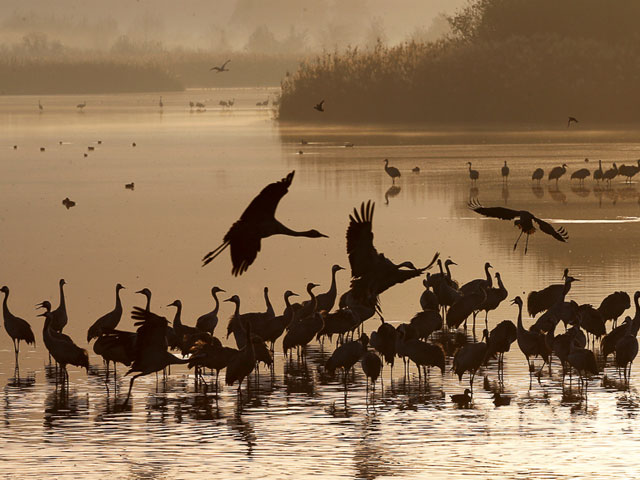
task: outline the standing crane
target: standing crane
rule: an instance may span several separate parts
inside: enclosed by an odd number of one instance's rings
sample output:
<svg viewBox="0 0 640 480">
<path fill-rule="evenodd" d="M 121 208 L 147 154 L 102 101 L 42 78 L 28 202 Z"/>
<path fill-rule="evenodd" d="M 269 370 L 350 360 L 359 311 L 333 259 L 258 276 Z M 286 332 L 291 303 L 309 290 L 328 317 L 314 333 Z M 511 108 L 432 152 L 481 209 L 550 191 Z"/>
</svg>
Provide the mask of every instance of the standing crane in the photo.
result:
<svg viewBox="0 0 640 480">
<path fill-rule="evenodd" d="M 396 167 L 390 166 L 389 165 L 389 160 L 385 158 L 384 161 L 385 165 L 384 167 L 385 171 L 392 179 L 392 184 L 395 185 L 395 179 L 401 177 L 401 173 L 400 172 Z"/>
<path fill-rule="evenodd" d="M 7 286 L 3 286 L 0 291 L 4 293 L 3 310 L 3 314 L 5 330 L 12 339 L 14 347 L 15 357 L 15 366 L 18 367 L 19 349 L 21 340 L 29 344 L 35 345 L 35 337 L 31 328 L 28 322 L 21 318 L 17 317 L 10 312 L 7 304 L 9 293 L 9 289 Z"/>
<path fill-rule="evenodd" d="M 89 329 L 87 335 L 87 342 L 91 342 L 92 339 L 100 337 L 102 334 L 115 329 L 121 320 L 123 310 L 120 298 L 120 290 L 126 288 L 119 283 L 116 286 L 116 300 L 114 309 L 97 320 L 94 323 Z"/>
<path fill-rule="evenodd" d="M 196 322 L 196 328 L 201 331 L 206 332 L 213 336 L 216 327 L 218 323 L 218 314 L 220 303 L 216 293 L 226 292 L 224 290 L 216 286 L 211 289 L 211 294 L 214 300 L 215 305 L 213 310 L 199 317 Z"/>
</svg>

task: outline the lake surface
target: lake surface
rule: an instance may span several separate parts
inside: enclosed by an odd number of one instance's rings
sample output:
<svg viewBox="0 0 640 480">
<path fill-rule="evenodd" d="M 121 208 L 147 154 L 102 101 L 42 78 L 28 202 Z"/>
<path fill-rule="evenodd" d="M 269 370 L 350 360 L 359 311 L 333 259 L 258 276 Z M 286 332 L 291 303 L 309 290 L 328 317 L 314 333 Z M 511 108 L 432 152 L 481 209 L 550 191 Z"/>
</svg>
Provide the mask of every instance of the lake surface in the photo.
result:
<svg viewBox="0 0 640 480">
<path fill-rule="evenodd" d="M 13 313 L 28 320 L 36 333 L 37 348 L 22 346 L 19 375 L 15 375 L 12 342 L 4 330 L 0 334 L 0 420 L 0 475 L 7 478 L 195 478 L 298 478 L 308 475 L 326 478 L 632 478 L 639 471 L 640 419 L 637 368 L 626 390 L 611 366 L 590 382 L 587 400 L 563 392 L 559 361 L 529 388 L 527 365 L 516 343 L 505 357 L 504 392 L 513 397 L 511 405 L 496 408 L 483 385 L 483 375 L 494 385 L 498 369 L 493 361 L 476 376 L 472 409 L 458 409 L 448 398 L 469 385 L 448 372 L 431 372 L 427 383 L 419 384 L 415 368 L 404 381 L 399 360 L 392 375 L 385 367 L 384 388 L 367 397 L 363 373 L 358 365 L 345 402 L 340 374 L 330 378 L 321 367 L 336 346 L 311 344 L 306 365 L 285 362 L 279 341 L 273 375 L 263 368 L 239 401 L 234 388 L 195 390 L 193 372 L 183 367 L 172 368 L 166 383 L 152 375 L 136 380 L 130 409 L 116 408 L 124 399 L 129 379 L 119 380 L 120 390 L 106 389 L 103 363 L 85 342 L 88 326 L 114 306 L 114 286 L 120 281 L 125 312 L 119 328 L 133 331 L 130 308 L 145 302 L 135 291 L 147 287 L 153 292 L 152 309 L 172 320 L 175 309 L 165 306 L 179 298 L 184 304 L 183 321 L 189 325 L 214 306 L 209 292 L 213 284 L 241 297 L 241 311 L 264 311 L 263 286 L 268 286 L 276 312 L 282 312 L 285 289 L 302 294 L 309 280 L 328 288 L 332 263 L 348 267 L 344 238 L 350 212 L 364 200 L 375 200 L 374 232 L 376 248 L 395 261 L 426 265 L 436 251 L 456 262 L 452 275 L 462 283 L 481 276 L 487 260 L 501 273 L 510 298 L 560 282 L 565 266 L 578 279 L 567 298 L 596 305 L 614 290 L 633 292 L 640 287 L 640 189 L 618 177 L 609 188 L 588 179 L 583 187 L 568 178 L 576 169 L 635 163 L 640 156 L 640 135 L 631 130 L 588 131 L 587 121 L 569 129 L 560 121 L 557 130 L 440 129 L 278 125 L 270 108 L 255 107 L 275 90 L 191 90 L 163 96 L 164 109 L 158 109 L 158 95 L 0 97 L 0 282 L 10 287 L 9 307 Z M 228 252 L 203 269 L 200 258 L 215 247 L 251 199 L 267 184 L 295 170 L 294 182 L 278 208 L 278 218 L 295 230 L 317 229 L 329 239 L 271 238 L 264 241 L 258 258 L 245 275 L 233 278 Z M 68 394 L 54 383 L 34 304 L 47 299 L 58 305 L 58 280 L 65 277 L 69 319 L 65 332 L 91 353 L 90 373 L 71 367 Z M 472 197 L 486 205 L 528 209 L 570 232 L 566 245 L 540 233 L 531 237 L 528 255 L 512 248 L 518 232 L 510 222 L 480 217 L 465 206 Z M 415 279 L 390 289 L 381 299 L 385 319 L 394 324 L 406 322 L 420 309 L 421 280 Z M 538 166 L 548 170 L 565 162 L 569 172 L 558 182 L 531 183 L 531 172 Z M 506 301 L 489 316 L 490 327 L 505 319 L 516 320 L 517 309 Z M 394 189 L 382 166 L 384 157 L 403 172 Z M 223 303 L 216 334 L 223 339 L 233 304 Z M 481 173 L 476 186 L 469 184 L 468 161 Z M 348 289 L 348 272 L 338 272 L 339 292 Z M 512 172 L 503 186 L 500 169 L 506 159 Z M 189 109 L 188 101 L 207 103 L 206 112 Z M 379 326 L 377 315 L 364 324 L 367 334 Z M 218 101 L 236 99 L 233 108 L 220 108 Z M 60 203 L 67 196 L 77 204 L 68 210 Z M 83 113 L 75 106 L 86 100 Z"/>
</svg>

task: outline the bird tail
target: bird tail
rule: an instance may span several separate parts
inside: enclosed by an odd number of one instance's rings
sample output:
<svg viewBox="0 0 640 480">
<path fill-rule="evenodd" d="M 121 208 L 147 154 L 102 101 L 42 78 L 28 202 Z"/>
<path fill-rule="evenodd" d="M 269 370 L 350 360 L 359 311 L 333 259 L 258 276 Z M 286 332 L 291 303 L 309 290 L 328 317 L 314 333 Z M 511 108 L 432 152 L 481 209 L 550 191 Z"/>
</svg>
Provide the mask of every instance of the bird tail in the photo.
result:
<svg viewBox="0 0 640 480">
<path fill-rule="evenodd" d="M 204 256 L 202 260 L 203 262 L 203 267 L 210 263 L 212 261 L 230 245 L 230 241 L 226 240 L 222 244 L 212 251 L 208 253 Z"/>
</svg>

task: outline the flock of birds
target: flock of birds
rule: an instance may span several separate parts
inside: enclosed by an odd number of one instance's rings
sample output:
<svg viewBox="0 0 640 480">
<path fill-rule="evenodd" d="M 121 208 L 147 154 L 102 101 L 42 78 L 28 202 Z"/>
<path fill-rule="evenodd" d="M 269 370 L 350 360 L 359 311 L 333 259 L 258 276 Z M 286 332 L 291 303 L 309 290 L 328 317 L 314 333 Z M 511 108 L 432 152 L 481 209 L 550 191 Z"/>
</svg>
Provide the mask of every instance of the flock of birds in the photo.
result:
<svg viewBox="0 0 640 480">
<path fill-rule="evenodd" d="M 531 318 L 541 314 L 529 328 L 523 327 L 524 300 L 518 295 L 510 302 L 517 307 L 517 321 L 504 320 L 489 331 L 488 315 L 507 299 L 509 293 L 499 273 L 491 274 L 492 265 L 486 262 L 483 276 L 460 285 L 451 274 L 452 259 L 443 262 L 437 252 L 425 267 L 417 267 L 410 261 L 395 263 L 374 248 L 373 239 L 374 204 L 370 201 L 353 210 L 346 233 L 346 246 L 351 272 L 350 289 L 338 296 L 335 274 L 344 268 L 333 264 L 329 290 L 318 295 L 314 290 L 320 285 L 311 282 L 306 285 L 307 300 L 291 304 L 292 290 L 284 292 L 285 311 L 278 315 L 271 304 L 268 287 L 264 287 L 265 312 L 241 313 L 241 299 L 235 294 L 224 300 L 235 305 L 227 327 L 227 337 L 233 335 L 237 348 L 226 347 L 214 336 L 219 317 L 221 287 L 211 288 L 215 308 L 199 317 L 193 326 L 182 323 L 182 303 L 178 299 L 168 305 L 177 308 L 172 322 L 151 310 L 151 291 L 145 288 L 136 292 L 146 297 L 146 305 L 133 307 L 131 314 L 137 328 L 135 332 L 116 329 L 122 317 L 121 284 L 116 285 L 114 309 L 96 320 L 87 331 L 87 342 L 95 341 L 92 350 L 104 360 L 109 378 L 109 363 L 120 363 L 129 367 L 126 375 L 133 374 L 124 404 L 128 403 L 135 379 L 184 363 L 195 370 L 196 381 L 203 381 L 206 368 L 216 372 L 216 390 L 219 372 L 224 369 L 226 385 L 238 384 L 238 395 L 244 380 L 262 364 L 272 368 L 276 342 L 282 337 L 282 352 L 292 362 L 295 349 L 299 361 L 305 361 L 305 349 L 311 341 L 337 338 L 336 348 L 323 366 L 329 374 L 342 369 L 346 399 L 349 372 L 358 362 L 374 389 L 385 363 L 393 370 L 396 357 L 403 360 L 405 378 L 412 362 L 417 368 L 419 382 L 428 382 L 430 367 L 436 367 L 444 374 L 448 364 L 460 381 L 465 374 L 469 374 L 469 389 L 451 399 L 463 407 L 473 399 L 474 377 L 483 366 L 496 359 L 501 385 L 504 371 L 504 355 L 516 341 L 529 366 L 530 386 L 535 373 L 534 359 L 540 357 L 544 364 L 537 370 L 538 382 L 545 364 L 551 369 L 552 355 L 561 361 L 563 378 L 575 371 L 580 379 L 580 392 L 586 394 L 589 376 L 598 375 L 610 354 L 615 354 L 615 364 L 628 386 L 632 364 L 638 352 L 637 334 L 640 327 L 640 291 L 634 293 L 635 315 L 618 325 L 618 320 L 632 304 L 626 292 L 615 292 L 603 299 L 598 308 L 566 299 L 575 279 L 566 268 L 561 282 L 529 293 L 525 305 Z M 257 257 L 262 239 L 275 235 L 320 238 L 327 236 L 315 230 L 295 231 L 275 219 L 276 208 L 293 182 L 294 171 L 283 179 L 266 186 L 225 234 L 221 244 L 202 258 L 205 267 L 229 246 L 234 276 L 245 273 Z M 55 310 L 47 299 L 36 306 L 44 310 L 43 343 L 59 367 L 61 381 L 68 385 L 67 365 L 89 368 L 89 354 L 62 331 L 68 322 L 64 291 L 65 280 L 59 280 L 59 304 Z M 424 276 L 419 310 L 409 322 L 394 326 L 384 320 L 379 296 L 391 287 Z M 14 342 L 16 369 L 21 341 L 34 345 L 36 339 L 28 322 L 14 315 L 8 307 L 9 287 L 0 288 L 4 294 L 3 311 L 5 329 Z M 476 315 L 485 312 L 485 324 L 480 341 L 470 341 L 466 334 L 467 322 L 471 322 L 475 340 Z M 519 227 L 527 234 L 533 220 L 545 231 L 543 221 L 519 211 Z M 380 320 L 377 330 L 364 334 L 364 323 L 377 314 Z M 507 403 L 510 398 L 498 392 L 493 401 Z M 564 324 L 564 333 L 555 334 L 560 321 Z M 436 263 L 440 271 L 436 273 L 428 272 Z M 600 360 L 595 356 L 596 343 L 601 354 Z M 606 322 L 612 322 L 612 327 L 607 333 Z"/>
</svg>

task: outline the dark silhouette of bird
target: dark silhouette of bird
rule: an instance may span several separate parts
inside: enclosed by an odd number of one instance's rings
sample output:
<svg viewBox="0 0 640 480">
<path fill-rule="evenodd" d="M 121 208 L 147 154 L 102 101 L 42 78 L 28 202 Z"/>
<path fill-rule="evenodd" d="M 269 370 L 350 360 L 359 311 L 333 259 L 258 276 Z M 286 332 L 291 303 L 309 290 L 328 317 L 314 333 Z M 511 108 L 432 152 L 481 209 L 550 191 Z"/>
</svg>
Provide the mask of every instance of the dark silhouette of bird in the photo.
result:
<svg viewBox="0 0 640 480">
<path fill-rule="evenodd" d="M 43 105 L 42 105 L 40 100 L 39 99 L 38 105 L 39 111 L 42 112 L 43 112 L 44 108 Z"/>
<path fill-rule="evenodd" d="M 318 310 L 318 300 L 316 295 L 314 294 L 313 289 L 320 285 L 310 282 L 306 285 L 306 291 L 310 298 L 302 303 L 299 309 L 296 309 L 294 316 L 294 320 L 299 320 L 310 316 Z"/>
<path fill-rule="evenodd" d="M 143 309 L 139 307 L 134 307 L 131 315 L 136 322 L 134 325 L 138 327 L 136 333 L 135 351 L 134 360 L 130 368 L 125 375 L 138 372 L 131 378 L 129 388 L 124 404 L 127 404 L 131 394 L 133 384 L 136 378 L 156 372 L 160 371 L 171 365 L 188 363 L 189 359 L 181 359 L 172 354 L 167 351 L 166 331 L 168 324 L 167 319 L 152 312 Z"/>
<path fill-rule="evenodd" d="M 618 170 L 618 174 L 622 176 L 626 177 L 626 183 L 630 183 L 632 177 L 636 175 L 640 170 L 640 160 L 637 160 L 637 165 L 621 165 Z"/>
<path fill-rule="evenodd" d="M 605 321 L 601 313 L 590 304 L 583 304 L 578 307 L 577 312 L 580 327 L 586 331 L 590 336 L 591 334 L 594 344 L 596 339 L 600 340 L 600 338 L 606 334 L 606 330 Z"/>
<path fill-rule="evenodd" d="M 538 313 L 549 309 L 557 303 L 563 302 L 566 295 L 569 291 L 573 282 L 579 280 L 569 275 L 568 269 L 565 269 L 563 275 L 564 284 L 553 284 L 539 291 L 534 291 L 530 292 L 527 298 L 527 308 L 529 315 L 534 317 Z"/>
<path fill-rule="evenodd" d="M 388 159 L 384 159 L 385 166 L 384 167 L 385 171 L 392 179 L 392 183 L 395 184 L 395 179 L 401 177 L 401 173 L 400 172 L 396 167 L 390 166 L 389 165 L 389 161 Z"/>
<path fill-rule="evenodd" d="M 617 291 L 605 297 L 597 309 L 602 316 L 604 321 L 612 320 L 615 328 L 617 324 L 617 320 L 631 305 L 631 301 L 629 295 L 623 291 Z"/>
<path fill-rule="evenodd" d="M 502 406 L 506 406 L 510 405 L 511 401 L 511 397 L 503 395 L 502 395 L 498 392 L 494 392 L 493 397 L 493 402 L 496 407 Z"/>
<path fill-rule="evenodd" d="M 164 105 L 162 100 L 162 96 L 160 96 L 159 102 L 158 104 L 160 109 L 162 109 Z"/>
<path fill-rule="evenodd" d="M 214 66 L 210 68 L 210 71 L 214 71 L 215 70 L 217 74 L 218 73 L 229 71 L 229 69 L 225 67 L 231 60 L 229 59 L 220 66 Z"/>
<path fill-rule="evenodd" d="M 335 304 L 336 299 L 337 295 L 336 273 L 341 270 L 345 269 L 339 265 L 336 264 L 332 266 L 331 273 L 331 279 L 330 288 L 325 292 L 317 295 L 316 298 L 317 305 L 316 308 L 317 311 L 324 311 L 328 312 L 332 310 Z"/>
<path fill-rule="evenodd" d="M 324 112 L 324 108 L 323 105 L 325 101 L 323 98 L 318 104 L 314 105 L 314 109 L 320 112 Z"/>
<path fill-rule="evenodd" d="M 364 332 L 358 340 L 346 342 L 339 346 L 332 354 L 325 364 L 325 368 L 332 376 L 336 370 L 342 367 L 344 374 L 344 381 L 345 395 L 347 390 L 347 373 L 366 353 L 369 340 L 368 336 Z"/>
<path fill-rule="evenodd" d="M 125 184 L 125 189 L 132 190 L 132 191 L 135 190 L 135 184 L 134 182 L 130 182 L 132 183 Z"/>
<path fill-rule="evenodd" d="M 400 186 L 392 185 L 386 190 L 384 195 L 385 201 L 385 205 L 389 205 L 389 199 L 392 198 L 396 197 L 401 191 L 401 187 Z"/>
<path fill-rule="evenodd" d="M 103 331 L 93 344 L 93 352 L 102 357 L 106 365 L 106 371 L 107 379 L 109 376 L 109 363 L 113 361 L 114 367 L 114 379 L 117 379 L 117 362 L 129 367 L 135 359 L 135 349 L 137 337 L 136 332 L 130 332 L 118 330 L 111 330 L 109 331 Z"/>
<path fill-rule="evenodd" d="M 24 341 L 35 346 L 35 338 L 31 327 L 27 321 L 14 315 L 9 311 L 8 304 L 9 289 L 7 286 L 3 286 L 0 291 L 4 293 L 3 310 L 4 325 L 8 335 L 11 337 L 13 342 L 15 355 L 15 365 L 18 366 L 18 359 L 19 355 L 20 341 Z"/>
<path fill-rule="evenodd" d="M 66 308 L 66 304 L 64 292 L 63 287 L 66 283 L 64 279 L 59 279 L 59 285 L 60 299 L 58 307 L 54 310 L 51 311 L 52 315 L 51 328 L 56 332 L 61 332 L 68 322 L 68 318 Z M 38 308 L 44 308 L 44 302 L 37 305 Z"/>
<path fill-rule="evenodd" d="M 62 369 L 63 377 L 63 383 L 68 381 L 68 373 L 66 369 L 67 364 L 85 368 L 88 372 L 89 364 L 89 359 L 87 351 L 77 346 L 70 337 L 66 335 L 53 330 L 51 326 L 53 321 L 53 311 L 46 311 L 38 316 L 45 317 L 43 332 L 43 340 L 46 347 L 49 352 Z"/>
<path fill-rule="evenodd" d="M 416 330 L 418 334 L 418 339 L 427 340 L 430 335 L 434 332 L 441 329 L 443 325 L 443 320 L 440 314 L 437 310 L 425 310 L 415 314 L 410 321 L 410 323 Z"/>
<path fill-rule="evenodd" d="M 214 300 L 215 304 L 213 310 L 199 317 L 196 321 L 196 328 L 201 331 L 206 332 L 213 336 L 216 327 L 218 323 L 218 314 L 220 303 L 216 293 L 223 292 L 225 291 L 215 285 L 211 290 L 211 294 Z"/>
<path fill-rule="evenodd" d="M 543 177 L 544 175 L 544 171 L 542 168 L 538 168 L 533 172 L 532 176 L 532 180 L 537 180 L 538 183 L 540 183 L 540 181 Z"/>
<path fill-rule="evenodd" d="M 578 179 L 580 183 L 584 183 L 585 178 L 589 177 L 590 175 L 590 171 L 586 168 L 582 168 L 572 173 L 570 178 L 573 180 L 574 179 Z"/>
<path fill-rule="evenodd" d="M 615 162 L 614 161 L 612 168 L 604 172 L 602 176 L 602 181 L 606 181 L 610 184 L 613 179 L 618 175 L 618 169 Z"/>
<path fill-rule="evenodd" d="M 166 306 L 172 306 L 177 308 L 173 322 L 173 331 L 175 332 L 177 339 L 177 346 L 181 351 L 183 355 L 186 355 L 197 339 L 202 339 L 201 333 L 203 332 L 194 327 L 183 324 L 181 319 L 182 309 L 182 303 L 179 299 Z"/>
<path fill-rule="evenodd" d="M 480 309 L 485 311 L 485 328 L 488 328 L 488 313 L 498 308 L 498 306 L 508 297 L 508 292 L 503 283 L 499 272 L 494 273 L 498 283 L 498 288 L 490 287 L 485 289 L 486 299 Z"/>
<path fill-rule="evenodd" d="M 327 237 L 316 230 L 300 231 L 291 230 L 275 219 L 275 212 L 280 200 L 287 193 L 295 172 L 291 171 L 283 180 L 268 185 L 253 200 L 243 213 L 239 220 L 235 222 L 224 237 L 221 245 L 203 257 L 203 266 L 207 265 L 229 246 L 231 246 L 231 257 L 233 265 L 232 272 L 234 276 L 240 275 L 245 272 L 254 261 L 260 249 L 262 239 L 275 235 L 283 235 L 314 238 Z"/>
<path fill-rule="evenodd" d="M 469 177 L 472 183 L 475 183 L 479 178 L 479 172 L 476 170 L 472 169 L 472 162 L 467 162 L 469 169 L 468 167 L 469 173 Z"/>
<path fill-rule="evenodd" d="M 285 356 L 292 348 L 301 347 L 303 357 L 304 355 L 306 345 L 311 342 L 316 335 L 322 330 L 324 323 L 323 316 L 317 312 L 309 316 L 292 323 L 289 330 L 285 335 L 283 342 L 283 349 Z"/>
<path fill-rule="evenodd" d="M 322 341 L 325 336 L 331 341 L 334 334 L 338 336 L 338 341 L 342 342 L 347 334 L 354 331 L 361 323 L 359 317 L 354 313 L 350 307 L 342 307 L 331 313 L 322 312 L 320 313 L 323 319 L 323 327 L 316 335 L 316 339 Z"/>
<path fill-rule="evenodd" d="M 274 345 L 276 341 L 283 334 L 285 330 L 294 319 L 294 310 L 290 308 L 286 308 L 282 315 L 276 316 L 270 321 L 266 322 L 262 330 L 262 337 L 265 342 L 270 342 L 271 346 L 270 350 L 273 355 L 274 349 Z M 297 296 L 297 294 L 287 289 L 284 294 L 284 298 L 286 306 L 290 306 L 289 298 L 292 296 Z"/>
<path fill-rule="evenodd" d="M 462 285 L 459 289 L 462 294 L 469 294 L 474 292 L 480 289 L 487 289 L 492 288 L 493 284 L 492 277 L 489 271 L 490 268 L 493 268 L 489 262 L 485 262 L 484 268 L 485 274 L 485 278 L 475 279 L 466 283 Z"/>
<path fill-rule="evenodd" d="M 240 314 L 240 299 L 236 294 L 224 301 L 235 303 L 235 308 L 234 313 L 230 319 L 227 328 L 227 338 L 233 333 L 237 346 L 240 350 L 245 346 L 247 341 L 245 323 L 251 323 L 253 332 L 258 333 L 267 323 L 275 317 L 275 313 L 270 303 L 268 295 L 268 288 L 264 287 L 264 294 L 265 302 L 267 305 L 267 310 L 264 312 L 252 312 Z M 260 336 L 264 334 L 260 332 Z"/>
<path fill-rule="evenodd" d="M 446 322 L 448 327 L 456 329 L 466 321 L 470 315 L 473 315 L 474 325 L 475 328 L 475 319 L 477 312 L 479 312 L 487 297 L 486 292 L 484 288 L 479 288 L 469 293 L 461 296 L 446 312 Z"/>
<path fill-rule="evenodd" d="M 626 318 L 624 323 L 614 328 L 602 338 L 600 349 L 605 361 L 609 355 L 615 351 L 615 346 L 618 340 L 620 340 L 627 332 L 628 323 L 632 323 L 636 336 L 640 327 L 640 291 L 636 291 L 634 295 L 635 314 L 633 320 L 629 317 Z"/>
<path fill-rule="evenodd" d="M 418 174 L 416 173 L 420 173 L 420 168 L 417 166 L 415 166 L 412 170 L 412 172 Z"/>
<path fill-rule="evenodd" d="M 526 233 L 526 240 L 524 253 L 527 254 L 528 246 L 529 236 L 537 231 L 533 223 L 535 222 L 540 230 L 559 241 L 564 242 L 568 241 L 568 234 L 563 226 L 556 229 L 549 223 L 540 219 L 528 211 L 522 210 L 514 210 L 503 207 L 484 207 L 477 201 L 471 201 L 468 205 L 469 208 L 477 213 L 485 216 L 507 220 L 516 219 L 513 224 L 521 230 L 513 249 L 515 250 L 522 235 Z"/>
<path fill-rule="evenodd" d="M 76 105 L 77 109 L 79 109 L 79 111 L 83 111 L 83 110 L 86 106 L 86 101 L 83 101 L 83 102 Z"/>
<path fill-rule="evenodd" d="M 469 372 L 470 378 L 470 389 L 473 393 L 473 381 L 477 371 L 485 361 L 487 350 L 487 344 L 482 341 L 488 337 L 489 331 L 484 328 L 481 342 L 473 343 L 467 343 L 458 350 L 454 356 L 452 369 L 459 378 L 460 382 L 465 372 Z"/>
<path fill-rule="evenodd" d="M 602 160 L 599 160 L 599 168 L 594 171 L 594 175 L 593 176 L 594 180 L 598 181 L 602 180 L 603 174 L 604 173 L 602 167 Z"/>
<path fill-rule="evenodd" d="M 625 334 L 616 342 L 615 349 L 616 366 L 619 368 L 623 368 L 625 382 L 628 382 L 631 374 L 631 366 L 638 353 L 638 341 L 636 337 L 637 333 L 634 328 L 633 322 L 629 322 Z"/>
<path fill-rule="evenodd" d="M 200 367 L 208 368 L 216 371 L 216 390 L 217 390 L 219 374 L 220 370 L 226 368 L 233 357 L 239 353 L 239 350 L 233 348 L 222 346 L 221 342 L 216 337 L 211 337 L 207 340 L 199 340 L 192 346 L 188 366 L 189 368 Z"/>
<path fill-rule="evenodd" d="M 567 164 L 562 164 L 562 166 L 557 166 L 552 169 L 549 173 L 548 176 L 548 180 L 550 181 L 555 180 L 557 186 L 559 178 L 563 176 L 566 172 L 567 168 Z"/>
<path fill-rule="evenodd" d="M 533 369 L 533 365 L 531 357 L 539 356 L 543 358 L 544 362 L 540 370 L 540 372 L 549 359 L 548 354 L 545 344 L 545 338 L 541 333 L 528 331 L 523 327 L 522 314 L 523 300 L 518 296 L 513 299 L 512 304 L 516 304 L 518 307 L 517 330 L 517 342 L 520 349 L 524 355 L 527 361 L 531 385 L 531 376 Z"/>
<path fill-rule="evenodd" d="M 567 126 L 568 128 L 571 124 L 572 123 L 579 123 L 577 119 L 575 117 L 569 116 L 567 122 Z"/>
<path fill-rule="evenodd" d="M 469 406 L 472 400 L 471 391 L 469 388 L 465 389 L 463 394 L 458 394 L 450 395 L 452 402 L 456 403 L 459 408 L 465 408 Z"/>
<path fill-rule="evenodd" d="M 576 347 L 575 343 L 571 343 L 569 353 L 567 357 L 567 361 L 571 367 L 572 367 L 578 372 L 582 386 L 583 384 L 585 393 L 589 382 L 588 381 L 587 375 L 597 375 L 599 371 L 594 353 L 590 350 L 584 348 Z"/>
<path fill-rule="evenodd" d="M 423 285 L 425 289 L 420 297 L 420 305 L 423 310 L 439 310 L 439 302 L 436 293 L 432 291 L 432 287 L 427 280 L 423 280 Z M 429 276 L 429 274 L 426 275 Z"/>
<path fill-rule="evenodd" d="M 517 340 L 517 326 L 510 320 L 504 320 L 497 325 L 490 331 L 487 342 L 487 350 L 486 359 L 498 355 L 498 370 L 499 376 L 504 370 L 504 354 L 509 351 L 511 344 Z"/>
<path fill-rule="evenodd" d="M 423 376 L 427 381 L 427 367 L 438 367 L 443 374 L 445 367 L 445 356 L 443 348 L 439 345 L 428 343 L 416 338 L 408 339 L 402 338 L 402 348 L 404 353 L 410 361 L 414 363 L 418 369 L 419 377 Z M 406 335 L 404 330 L 401 333 L 402 336 Z"/>
<path fill-rule="evenodd" d="M 66 198 L 62 200 L 63 207 L 64 205 L 67 209 L 67 210 L 75 206 L 76 204 L 76 202 L 71 200 L 67 197 L 64 197 Z"/>
<path fill-rule="evenodd" d="M 390 287 L 421 275 L 435 263 L 439 255 L 437 251 L 430 264 L 423 268 L 417 268 L 410 262 L 404 262 L 400 264 L 396 264 L 377 251 L 373 244 L 372 224 L 374 209 L 374 204 L 370 201 L 361 205 L 360 212 L 354 208 L 353 214 L 349 216 L 350 221 L 347 231 L 347 251 L 351 268 L 351 289 L 356 300 L 370 306 L 378 306 L 378 296 Z"/>
<path fill-rule="evenodd" d="M 371 378 L 372 388 L 375 392 L 375 386 L 376 382 L 380 375 L 383 366 L 382 361 L 379 356 L 375 353 L 371 351 L 367 351 L 364 355 L 361 360 L 361 367 L 366 376 L 367 386 L 367 392 L 369 388 L 369 380 Z"/>
<path fill-rule="evenodd" d="M 390 365 L 391 369 L 391 376 L 393 371 L 394 360 L 396 355 L 396 348 L 397 332 L 394 326 L 386 322 L 382 316 L 380 317 L 381 323 L 377 330 L 371 333 L 370 344 L 377 352 L 381 354 L 386 364 Z"/>
<path fill-rule="evenodd" d="M 87 342 L 91 342 L 92 339 L 97 338 L 104 333 L 115 329 L 121 320 L 123 310 L 120 298 L 120 290 L 125 288 L 119 282 L 116 286 L 116 300 L 114 309 L 101 317 L 93 323 L 93 324 L 89 329 L 87 335 Z"/>
<path fill-rule="evenodd" d="M 505 159 L 503 167 L 501 169 L 501 173 L 503 181 L 504 182 L 502 183 L 507 182 L 510 171 L 510 170 L 507 164 L 507 162 Z"/>
</svg>

